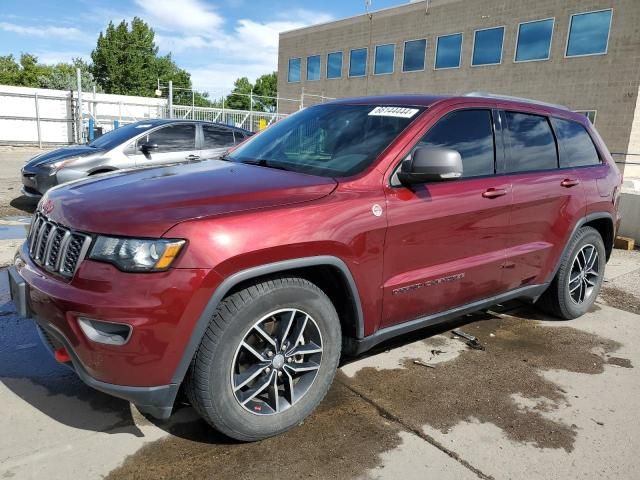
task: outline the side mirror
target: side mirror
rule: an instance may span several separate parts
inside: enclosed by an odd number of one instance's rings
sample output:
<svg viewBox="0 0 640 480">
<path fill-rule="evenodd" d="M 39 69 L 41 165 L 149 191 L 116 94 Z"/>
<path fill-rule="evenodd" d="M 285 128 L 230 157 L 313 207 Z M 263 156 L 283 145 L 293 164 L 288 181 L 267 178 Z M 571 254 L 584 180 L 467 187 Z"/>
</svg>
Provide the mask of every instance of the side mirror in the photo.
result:
<svg viewBox="0 0 640 480">
<path fill-rule="evenodd" d="M 445 148 L 418 148 L 413 153 L 410 159 L 404 161 L 398 173 L 398 178 L 402 184 L 407 185 L 436 181 L 445 181 L 460 178 L 463 173 L 463 167 L 461 155 L 458 151 Z"/>
<path fill-rule="evenodd" d="M 142 143 L 140 144 L 139 145 L 139 150 L 145 153 L 158 149 L 158 145 L 154 143 Z"/>
</svg>

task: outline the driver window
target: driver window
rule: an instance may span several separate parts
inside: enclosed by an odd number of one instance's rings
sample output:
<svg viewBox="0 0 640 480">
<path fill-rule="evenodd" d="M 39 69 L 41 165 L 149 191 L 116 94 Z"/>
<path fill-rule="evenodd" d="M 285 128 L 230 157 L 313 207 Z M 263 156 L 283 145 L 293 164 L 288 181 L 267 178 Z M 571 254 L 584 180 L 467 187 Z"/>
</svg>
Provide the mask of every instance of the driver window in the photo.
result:
<svg viewBox="0 0 640 480">
<path fill-rule="evenodd" d="M 482 109 L 456 111 L 448 114 L 438 121 L 425 135 L 413 149 L 435 147 L 454 149 L 459 152 L 462 158 L 464 178 L 495 174 L 495 153 L 491 111 Z"/>
</svg>

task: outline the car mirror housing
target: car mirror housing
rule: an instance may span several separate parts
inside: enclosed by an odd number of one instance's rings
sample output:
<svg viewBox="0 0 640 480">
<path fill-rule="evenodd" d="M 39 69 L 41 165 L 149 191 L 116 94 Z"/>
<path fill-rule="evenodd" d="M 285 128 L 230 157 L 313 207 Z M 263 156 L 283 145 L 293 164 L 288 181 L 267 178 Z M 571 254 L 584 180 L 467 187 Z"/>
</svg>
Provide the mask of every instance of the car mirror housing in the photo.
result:
<svg viewBox="0 0 640 480">
<path fill-rule="evenodd" d="M 456 150 L 444 148 L 418 148 L 413 153 L 410 159 L 404 160 L 398 173 L 398 178 L 402 184 L 407 185 L 423 183 L 431 181 L 443 181 L 456 179 L 462 177 L 463 171 L 462 159 L 460 153 Z"/>
<path fill-rule="evenodd" d="M 147 152 L 158 149 L 158 145 L 154 143 L 147 143 L 149 142 L 145 143 L 139 144 L 139 150 L 146 153 Z"/>
</svg>

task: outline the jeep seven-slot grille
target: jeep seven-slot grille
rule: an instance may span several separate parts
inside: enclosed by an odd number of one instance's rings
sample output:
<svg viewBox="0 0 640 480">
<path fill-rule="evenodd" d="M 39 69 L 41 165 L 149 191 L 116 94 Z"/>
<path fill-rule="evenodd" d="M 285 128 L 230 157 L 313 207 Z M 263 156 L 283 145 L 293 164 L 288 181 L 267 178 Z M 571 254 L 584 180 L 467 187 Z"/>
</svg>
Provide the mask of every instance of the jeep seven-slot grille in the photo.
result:
<svg viewBox="0 0 640 480">
<path fill-rule="evenodd" d="M 29 253 L 32 260 L 41 267 L 51 272 L 57 273 L 67 278 L 72 277 L 86 254 L 91 242 L 91 236 L 73 231 L 49 220 L 38 212 L 33 219 L 28 239 Z"/>
</svg>

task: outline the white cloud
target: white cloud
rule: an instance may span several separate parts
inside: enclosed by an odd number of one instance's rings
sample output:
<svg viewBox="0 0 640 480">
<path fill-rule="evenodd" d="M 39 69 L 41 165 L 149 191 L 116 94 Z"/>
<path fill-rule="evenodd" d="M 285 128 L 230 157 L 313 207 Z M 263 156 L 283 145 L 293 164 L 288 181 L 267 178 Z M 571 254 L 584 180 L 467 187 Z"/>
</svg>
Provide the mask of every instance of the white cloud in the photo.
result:
<svg viewBox="0 0 640 480">
<path fill-rule="evenodd" d="M 238 20 L 231 31 L 226 33 L 221 29 L 195 34 L 186 33 L 181 35 L 177 32 L 172 35 L 156 35 L 161 51 L 171 51 L 177 54 L 198 50 L 198 56 L 210 57 L 212 61 L 197 69 L 189 68 L 195 88 L 209 91 L 213 96 L 215 91 L 228 90 L 233 87 L 233 82 L 237 77 L 247 76 L 252 82 L 260 75 L 277 70 L 279 32 L 300 28 L 316 23 L 329 21 L 333 18 L 328 14 L 301 9 L 289 11 L 286 21 L 280 14 L 276 19 L 269 21 L 258 21 L 246 18 Z"/>
<path fill-rule="evenodd" d="M 79 29 L 72 27 L 40 26 L 25 26 L 7 22 L 0 22 L 0 30 L 21 35 L 40 37 L 52 37 L 70 39 L 79 38 L 83 36 L 83 34 Z"/>
<path fill-rule="evenodd" d="M 199 0 L 181 0 L 179 3 L 174 0 L 135 0 L 135 2 L 144 12 L 143 16 L 151 25 L 168 31 L 205 32 L 222 27 L 224 23 L 223 19 L 219 14 Z"/>
</svg>

